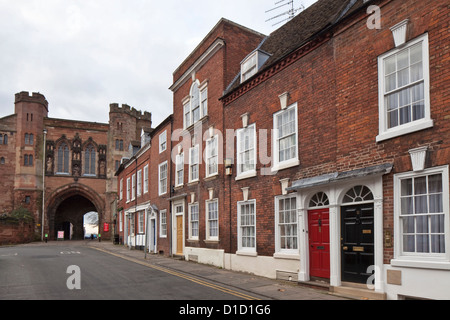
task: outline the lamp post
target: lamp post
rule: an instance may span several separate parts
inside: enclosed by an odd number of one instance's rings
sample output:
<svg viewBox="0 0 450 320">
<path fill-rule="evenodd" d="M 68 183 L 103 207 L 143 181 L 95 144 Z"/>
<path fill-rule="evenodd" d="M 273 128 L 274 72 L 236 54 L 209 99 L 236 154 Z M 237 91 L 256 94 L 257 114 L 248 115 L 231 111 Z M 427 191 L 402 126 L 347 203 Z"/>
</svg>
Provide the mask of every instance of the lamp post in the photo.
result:
<svg viewBox="0 0 450 320">
<path fill-rule="evenodd" d="M 47 129 L 44 128 L 43 133 L 44 139 L 43 137 L 43 142 L 42 169 L 42 211 L 41 232 L 41 241 L 44 241 L 44 231 L 45 203 L 45 175 L 46 155 L 45 157 L 46 151 L 46 141 Z"/>
</svg>

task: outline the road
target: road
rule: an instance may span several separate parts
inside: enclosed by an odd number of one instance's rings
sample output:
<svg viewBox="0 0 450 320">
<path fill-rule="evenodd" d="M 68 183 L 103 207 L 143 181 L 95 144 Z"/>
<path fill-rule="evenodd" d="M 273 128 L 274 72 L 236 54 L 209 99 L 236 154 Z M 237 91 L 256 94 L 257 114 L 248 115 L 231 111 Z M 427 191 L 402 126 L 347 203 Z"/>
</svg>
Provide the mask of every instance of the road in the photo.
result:
<svg viewBox="0 0 450 320">
<path fill-rule="evenodd" d="M 0 247 L 0 300 L 148 300 L 228 300 L 253 299 L 254 295 L 238 292 L 222 285 L 200 281 L 175 273 L 126 260 L 94 249 L 87 246 L 80 242 L 65 242 L 49 244 L 37 244 L 7 247 Z"/>
</svg>

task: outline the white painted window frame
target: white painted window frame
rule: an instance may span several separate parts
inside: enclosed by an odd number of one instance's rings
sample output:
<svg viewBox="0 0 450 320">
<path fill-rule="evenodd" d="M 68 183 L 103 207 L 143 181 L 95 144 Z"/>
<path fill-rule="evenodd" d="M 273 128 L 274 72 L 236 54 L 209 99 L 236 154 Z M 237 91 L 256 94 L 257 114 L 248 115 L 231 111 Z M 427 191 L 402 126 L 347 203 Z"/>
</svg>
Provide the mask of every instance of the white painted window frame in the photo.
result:
<svg viewBox="0 0 450 320">
<path fill-rule="evenodd" d="M 237 161 L 237 173 L 236 180 L 238 180 L 256 176 L 257 149 L 256 126 L 255 122 L 254 124 L 249 125 L 245 128 L 238 129 L 237 132 Z M 248 151 L 252 153 L 254 162 L 252 168 L 243 172 L 241 166 L 243 164 L 241 160 L 241 155 Z M 253 149 L 242 150 L 241 145 L 241 141 L 249 130 L 253 130 Z"/>
<path fill-rule="evenodd" d="M 432 127 L 433 125 L 433 120 L 431 119 L 430 102 L 430 86 L 429 47 L 428 34 L 424 34 L 400 47 L 385 53 L 378 57 L 378 74 L 379 96 L 379 133 L 375 140 L 378 142 Z M 424 118 L 409 122 L 392 128 L 388 128 L 388 122 L 385 97 L 385 84 L 384 61 L 393 55 L 395 55 L 409 47 L 411 47 L 421 42 L 422 42 L 423 79 L 424 87 Z M 408 83 L 408 85 L 396 90 L 400 90 L 412 85 Z"/>
<path fill-rule="evenodd" d="M 254 199 L 249 199 L 251 200 L 244 201 L 240 201 L 237 203 L 238 221 L 238 231 L 237 229 L 238 235 L 238 254 L 246 254 L 255 255 L 256 257 L 257 251 L 257 223 L 256 200 Z M 253 247 L 243 247 L 242 242 L 242 236 L 243 238 L 242 229 L 242 206 L 244 206 L 245 205 L 253 205 L 254 211 L 254 222 L 253 226 L 255 230 L 254 239 L 255 237 L 255 246 Z"/>
<path fill-rule="evenodd" d="M 412 267 L 450 270 L 450 239 L 449 186 L 449 165 L 426 169 L 419 172 L 407 172 L 394 175 L 394 259 L 390 261 L 393 266 L 397 266 Z M 403 245 L 401 209 L 401 181 L 405 179 L 417 178 L 423 176 L 428 176 L 435 174 L 442 174 L 442 186 L 444 221 L 445 245 L 445 253 L 417 253 L 403 252 Z"/>
<path fill-rule="evenodd" d="M 272 146 L 273 154 L 272 158 L 273 160 L 273 164 L 271 170 L 272 172 L 276 172 L 283 169 L 299 165 L 299 150 L 298 134 L 299 130 L 298 123 L 298 107 L 297 103 L 294 103 L 284 109 L 277 112 L 273 115 L 273 140 Z M 278 116 L 286 112 L 288 112 L 292 109 L 294 109 L 295 123 L 294 122 L 295 130 L 295 157 L 287 160 L 281 161 L 279 159 L 279 139 L 280 141 L 278 126 Z"/>
</svg>

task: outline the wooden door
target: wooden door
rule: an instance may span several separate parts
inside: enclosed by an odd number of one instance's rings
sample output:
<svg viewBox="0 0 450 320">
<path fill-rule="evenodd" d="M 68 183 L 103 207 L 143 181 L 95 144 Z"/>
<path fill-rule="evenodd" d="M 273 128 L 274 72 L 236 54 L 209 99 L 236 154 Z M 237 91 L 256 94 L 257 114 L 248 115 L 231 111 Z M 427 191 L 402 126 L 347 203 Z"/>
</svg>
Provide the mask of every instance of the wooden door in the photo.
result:
<svg viewBox="0 0 450 320">
<path fill-rule="evenodd" d="M 342 275 L 342 280 L 352 282 L 365 283 L 371 274 L 367 272 L 369 267 L 374 264 L 374 205 L 369 203 L 360 205 L 346 206 L 341 208 L 341 243 Z"/>
<path fill-rule="evenodd" d="M 309 247 L 310 269 L 310 276 L 313 277 L 330 278 L 330 247 L 329 224 L 329 209 L 308 210 L 308 225 Z"/>
<path fill-rule="evenodd" d="M 176 244 L 177 242 L 176 254 L 182 255 L 183 253 L 183 217 L 182 215 L 178 215 L 177 217 L 176 215 L 176 220 L 177 240 Z"/>
</svg>

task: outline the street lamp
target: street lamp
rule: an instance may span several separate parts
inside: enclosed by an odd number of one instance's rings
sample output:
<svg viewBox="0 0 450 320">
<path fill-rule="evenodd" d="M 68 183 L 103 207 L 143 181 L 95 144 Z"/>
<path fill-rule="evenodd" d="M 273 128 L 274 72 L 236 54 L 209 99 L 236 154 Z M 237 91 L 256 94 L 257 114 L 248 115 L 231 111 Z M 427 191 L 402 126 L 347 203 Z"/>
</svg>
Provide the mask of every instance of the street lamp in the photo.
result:
<svg viewBox="0 0 450 320">
<path fill-rule="evenodd" d="M 47 129 L 44 128 L 43 133 L 44 138 L 43 139 L 43 145 L 42 166 L 42 211 L 41 232 L 41 241 L 44 241 L 44 226 L 45 206 L 45 175 L 46 155 L 45 157 L 46 151 L 46 141 Z"/>
</svg>

